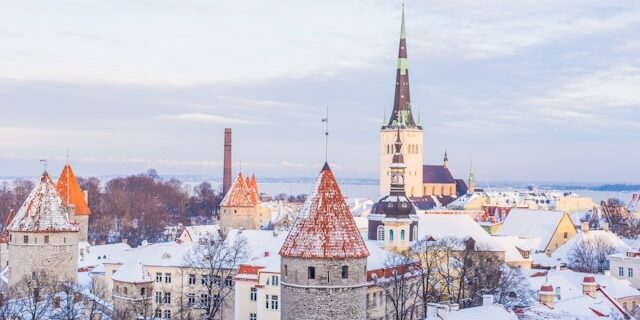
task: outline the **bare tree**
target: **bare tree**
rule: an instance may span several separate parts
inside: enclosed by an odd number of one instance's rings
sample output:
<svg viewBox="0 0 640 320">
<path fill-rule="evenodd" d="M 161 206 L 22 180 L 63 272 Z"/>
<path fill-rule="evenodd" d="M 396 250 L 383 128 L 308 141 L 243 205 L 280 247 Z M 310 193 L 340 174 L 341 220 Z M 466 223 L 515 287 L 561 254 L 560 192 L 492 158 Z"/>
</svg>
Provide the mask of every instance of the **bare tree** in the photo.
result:
<svg viewBox="0 0 640 320">
<path fill-rule="evenodd" d="M 233 292 L 233 277 L 241 262 L 246 260 L 247 256 L 247 241 L 245 237 L 240 234 L 234 239 L 226 239 L 222 237 L 215 239 L 210 239 L 202 238 L 195 244 L 192 250 L 185 258 L 185 262 L 196 279 L 200 279 L 200 283 L 204 290 L 198 298 L 200 306 L 204 311 L 204 317 L 210 319 L 218 317 L 222 314 L 224 305 L 228 302 L 229 297 Z"/>
<path fill-rule="evenodd" d="M 606 269 L 608 256 L 617 252 L 616 248 L 602 236 L 597 236 L 591 239 L 586 240 L 575 246 L 568 256 L 568 266 L 573 270 L 582 272 L 593 273 L 603 272 Z"/>
<path fill-rule="evenodd" d="M 51 312 L 53 297 L 56 291 L 57 287 L 56 281 L 51 279 L 47 274 L 42 272 L 32 274 L 32 277 L 25 277 L 16 283 L 11 289 L 11 295 L 16 298 L 11 300 L 12 308 L 21 315 L 20 319 L 29 320 L 44 320 L 48 318 Z"/>
<path fill-rule="evenodd" d="M 492 292 L 497 303 L 502 305 L 506 308 L 511 310 L 516 307 L 527 307 L 535 303 L 536 296 L 536 292 L 532 290 L 525 276 L 520 268 L 514 268 L 503 265 L 501 269 L 500 279 L 496 287 Z"/>
<path fill-rule="evenodd" d="M 418 293 L 422 310 L 421 314 L 426 316 L 428 303 L 436 302 L 440 301 L 441 294 L 440 278 L 437 273 L 443 262 L 446 253 L 451 251 L 446 246 L 448 245 L 447 241 L 438 241 L 426 238 L 417 242 L 412 248 L 412 252 L 417 262 L 414 268 L 415 273 L 419 280 L 419 284 Z"/>
<path fill-rule="evenodd" d="M 387 259 L 380 275 L 375 278 L 376 285 L 383 289 L 384 296 L 387 302 L 386 319 L 403 320 L 416 319 L 420 311 L 419 300 L 420 277 L 416 274 L 416 269 L 417 262 L 413 259 L 413 255 L 408 252 L 406 253 L 399 253 L 390 255 Z"/>
</svg>

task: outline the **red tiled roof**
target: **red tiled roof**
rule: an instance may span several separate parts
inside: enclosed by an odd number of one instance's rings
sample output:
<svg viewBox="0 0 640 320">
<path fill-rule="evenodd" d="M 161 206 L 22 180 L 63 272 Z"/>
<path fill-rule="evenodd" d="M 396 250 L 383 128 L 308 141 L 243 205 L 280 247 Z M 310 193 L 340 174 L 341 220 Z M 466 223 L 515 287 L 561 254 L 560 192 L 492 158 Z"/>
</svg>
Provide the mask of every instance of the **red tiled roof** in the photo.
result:
<svg viewBox="0 0 640 320">
<path fill-rule="evenodd" d="M 329 167 L 326 163 L 319 175 L 313 192 L 308 198 L 302 210 L 279 252 L 281 256 L 308 258 L 366 258 L 369 253 L 351 214 L 333 174 Z"/>
<path fill-rule="evenodd" d="M 251 190 L 248 185 L 241 172 L 237 176 L 236 181 L 235 181 L 223 199 L 221 203 L 221 207 L 251 207 L 256 206 L 252 199 Z"/>
<path fill-rule="evenodd" d="M 83 193 L 72 169 L 69 164 L 66 164 L 57 181 L 56 188 L 66 205 L 71 204 L 75 205 L 75 215 L 90 215 L 91 213 L 90 209 L 84 197 Z"/>
<path fill-rule="evenodd" d="M 8 214 L 5 221 L 4 228 L 1 234 L 0 235 L 0 243 L 8 243 L 9 241 L 9 232 L 7 228 L 11 223 L 15 215 L 15 210 L 11 209 Z"/>
</svg>

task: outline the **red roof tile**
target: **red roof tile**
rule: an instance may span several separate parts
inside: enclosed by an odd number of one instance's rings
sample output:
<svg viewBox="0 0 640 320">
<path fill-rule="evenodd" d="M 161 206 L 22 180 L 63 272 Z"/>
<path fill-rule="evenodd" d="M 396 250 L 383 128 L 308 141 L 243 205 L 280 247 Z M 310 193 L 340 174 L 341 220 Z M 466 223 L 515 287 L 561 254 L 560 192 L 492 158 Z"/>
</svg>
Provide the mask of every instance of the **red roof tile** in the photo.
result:
<svg viewBox="0 0 640 320">
<path fill-rule="evenodd" d="M 339 187 L 329 166 L 325 164 L 317 179 L 313 193 L 308 198 L 294 225 L 288 235 L 280 251 L 281 256 L 308 258 L 366 258 L 369 253 L 342 195 Z"/>
<path fill-rule="evenodd" d="M 66 205 L 71 204 L 75 205 L 75 215 L 90 215 L 91 213 L 90 209 L 84 197 L 83 193 L 72 169 L 69 164 L 66 164 L 57 181 L 56 188 Z"/>
<path fill-rule="evenodd" d="M 256 205 L 252 199 L 251 190 L 248 185 L 241 172 L 240 172 L 237 177 L 235 181 L 221 202 L 221 206 L 226 207 L 252 207 Z"/>
</svg>

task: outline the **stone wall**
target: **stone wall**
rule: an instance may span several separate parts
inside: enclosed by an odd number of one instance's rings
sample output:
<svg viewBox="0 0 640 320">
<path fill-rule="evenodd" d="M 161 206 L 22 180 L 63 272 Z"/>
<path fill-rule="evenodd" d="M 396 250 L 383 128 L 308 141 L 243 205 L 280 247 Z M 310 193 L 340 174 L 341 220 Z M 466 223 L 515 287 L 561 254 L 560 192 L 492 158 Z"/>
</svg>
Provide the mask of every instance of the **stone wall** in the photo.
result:
<svg viewBox="0 0 640 320">
<path fill-rule="evenodd" d="M 33 272 L 39 273 L 44 272 L 52 278 L 56 280 L 77 282 L 78 256 L 78 232 L 53 232 L 49 233 L 35 232 L 10 232 L 10 240 L 8 246 L 9 256 L 8 258 L 10 270 L 9 287 L 12 287 L 25 277 L 31 278 Z M 25 243 L 25 236 L 29 237 Z M 48 235 L 48 244 L 45 239 Z"/>
<path fill-rule="evenodd" d="M 220 214 L 220 225 L 222 230 L 226 232 L 230 228 L 253 230 L 254 229 L 259 229 L 260 223 L 260 212 L 258 212 L 258 207 L 221 207 Z"/>
<path fill-rule="evenodd" d="M 281 313 L 282 319 L 300 319 L 337 320 L 366 319 L 366 258 L 342 260 L 331 259 L 306 259 L 286 257 L 282 257 L 281 266 L 282 311 Z M 315 279 L 308 279 L 308 267 L 315 267 Z M 349 271 L 346 279 L 342 277 L 342 266 L 348 266 Z"/>
</svg>

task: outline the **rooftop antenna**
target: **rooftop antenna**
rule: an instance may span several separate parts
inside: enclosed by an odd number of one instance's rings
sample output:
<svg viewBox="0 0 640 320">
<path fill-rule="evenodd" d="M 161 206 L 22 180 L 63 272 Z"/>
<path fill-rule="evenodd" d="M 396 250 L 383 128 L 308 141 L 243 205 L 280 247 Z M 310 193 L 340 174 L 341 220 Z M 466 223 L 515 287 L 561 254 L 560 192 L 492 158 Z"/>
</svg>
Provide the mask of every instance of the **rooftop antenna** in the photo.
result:
<svg viewBox="0 0 640 320">
<path fill-rule="evenodd" d="M 320 120 L 325 123 L 325 162 L 328 162 L 328 147 L 329 127 L 329 109 L 330 108 L 326 107 L 326 113 L 325 117 Z"/>
<path fill-rule="evenodd" d="M 47 170 L 47 160 L 45 159 L 40 159 L 39 161 L 43 163 L 45 173 Z"/>
<path fill-rule="evenodd" d="M 66 157 L 66 163 L 68 166 L 69 162 L 69 151 L 67 148 Z"/>
</svg>

